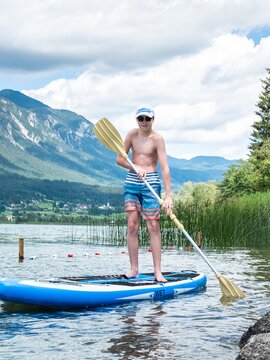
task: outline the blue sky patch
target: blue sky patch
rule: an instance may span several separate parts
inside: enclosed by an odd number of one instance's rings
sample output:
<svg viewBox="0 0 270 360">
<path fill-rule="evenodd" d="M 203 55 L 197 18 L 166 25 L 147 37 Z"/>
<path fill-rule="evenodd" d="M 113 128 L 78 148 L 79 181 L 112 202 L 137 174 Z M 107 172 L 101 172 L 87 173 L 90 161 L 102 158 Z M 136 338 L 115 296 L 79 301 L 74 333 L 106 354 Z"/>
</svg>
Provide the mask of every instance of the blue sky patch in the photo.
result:
<svg viewBox="0 0 270 360">
<path fill-rule="evenodd" d="M 269 26 L 257 27 L 253 28 L 247 35 L 248 38 L 253 40 L 256 46 L 257 45 L 260 43 L 260 42 L 262 38 L 270 36 L 270 24 Z"/>
</svg>

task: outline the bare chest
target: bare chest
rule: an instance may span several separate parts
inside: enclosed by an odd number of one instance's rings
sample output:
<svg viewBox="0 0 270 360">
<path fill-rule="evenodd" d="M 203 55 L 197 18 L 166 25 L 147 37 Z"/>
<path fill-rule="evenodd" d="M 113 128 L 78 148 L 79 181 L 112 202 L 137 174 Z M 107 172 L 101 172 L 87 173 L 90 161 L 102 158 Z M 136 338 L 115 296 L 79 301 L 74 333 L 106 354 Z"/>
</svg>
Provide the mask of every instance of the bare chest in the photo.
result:
<svg viewBox="0 0 270 360">
<path fill-rule="evenodd" d="M 139 137 L 135 139 L 132 144 L 132 149 L 133 155 L 137 156 L 154 157 L 156 156 L 157 152 L 157 150 L 155 142 L 153 137 Z"/>
</svg>

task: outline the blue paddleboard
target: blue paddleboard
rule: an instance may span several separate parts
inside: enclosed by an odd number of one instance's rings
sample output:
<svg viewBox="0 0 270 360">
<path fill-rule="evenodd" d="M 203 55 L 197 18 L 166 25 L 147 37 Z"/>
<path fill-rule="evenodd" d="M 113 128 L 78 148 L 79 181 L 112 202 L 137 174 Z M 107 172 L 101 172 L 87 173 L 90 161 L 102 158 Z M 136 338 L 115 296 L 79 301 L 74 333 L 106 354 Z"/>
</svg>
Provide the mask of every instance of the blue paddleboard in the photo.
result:
<svg viewBox="0 0 270 360">
<path fill-rule="evenodd" d="M 163 274 L 167 281 L 166 283 L 156 282 L 153 274 L 140 274 L 138 278 L 127 279 L 122 275 L 84 276 L 86 277 L 64 277 L 48 279 L 30 280 L 25 280 L 4 278 L 0 278 L 0 300 L 17 303 L 29 304 L 49 307 L 70 308 L 83 308 L 92 307 L 110 304 L 118 304 L 126 302 L 142 300 L 158 300 L 176 296 L 182 294 L 192 293 L 197 292 L 205 288 L 207 279 L 204 274 L 189 270 L 177 272 L 168 272 Z"/>
</svg>

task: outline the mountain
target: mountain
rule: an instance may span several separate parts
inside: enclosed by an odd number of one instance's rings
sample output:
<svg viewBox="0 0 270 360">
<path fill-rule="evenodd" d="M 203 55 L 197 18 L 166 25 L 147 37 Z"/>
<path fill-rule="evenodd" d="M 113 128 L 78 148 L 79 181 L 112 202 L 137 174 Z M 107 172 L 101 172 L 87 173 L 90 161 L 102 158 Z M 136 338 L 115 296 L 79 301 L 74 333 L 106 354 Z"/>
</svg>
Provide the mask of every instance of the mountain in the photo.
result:
<svg viewBox="0 0 270 360">
<path fill-rule="evenodd" d="M 87 119 L 71 111 L 60 109 L 54 109 L 40 102 L 17 91 L 7 89 L 0 91 L 0 174 L 13 176 L 18 175 L 30 178 L 54 180 L 64 180 L 88 184 L 94 184 L 114 186 L 122 186 L 126 171 L 115 164 L 115 154 L 105 148 L 96 138 L 93 132 L 93 124 Z M 169 157 L 169 162 L 173 184 L 177 187 L 184 182 L 188 181 L 199 182 L 197 181 L 219 180 L 230 164 L 235 162 L 219 157 L 209 157 L 199 156 L 190 160 L 180 159 Z"/>
<path fill-rule="evenodd" d="M 71 111 L 53 109 L 46 105 L 19 92 L 11 90 L 2 90 L 0 94 L 0 131 L 1 135 L 0 148 L 0 172 L 5 173 L 9 172 L 33 178 L 60 179 L 90 184 L 104 184 L 120 182 L 124 175 L 125 171 L 115 165 L 115 155 L 104 147 L 95 137 L 92 123 L 83 117 Z"/>
<path fill-rule="evenodd" d="M 229 160 L 222 157 L 216 156 L 198 156 L 191 159 L 190 160 L 174 158 L 169 156 L 168 159 L 172 176 L 172 183 L 177 182 L 178 179 L 181 179 L 181 184 L 188 181 L 197 182 L 206 182 L 210 180 L 213 180 L 217 181 L 221 180 L 223 175 L 227 170 L 229 166 L 238 162 L 238 160 Z"/>
<path fill-rule="evenodd" d="M 170 166 L 179 168 L 184 169 L 204 171 L 208 171 L 210 169 L 224 171 L 226 171 L 230 165 L 237 162 L 237 160 L 229 160 L 222 157 L 216 156 L 198 156 L 191 159 L 190 160 L 173 158 L 169 156 L 169 160 Z"/>
</svg>

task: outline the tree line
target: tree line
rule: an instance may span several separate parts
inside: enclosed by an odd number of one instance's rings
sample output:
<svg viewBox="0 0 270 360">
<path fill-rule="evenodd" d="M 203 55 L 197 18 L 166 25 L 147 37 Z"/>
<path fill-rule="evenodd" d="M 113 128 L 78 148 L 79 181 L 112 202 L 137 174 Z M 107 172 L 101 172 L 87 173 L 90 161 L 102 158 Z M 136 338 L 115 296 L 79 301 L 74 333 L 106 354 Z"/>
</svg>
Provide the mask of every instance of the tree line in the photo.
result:
<svg viewBox="0 0 270 360">
<path fill-rule="evenodd" d="M 109 203 L 118 206 L 122 205 L 122 196 L 121 189 L 117 189 L 95 185 L 88 185 L 80 183 L 71 182 L 60 180 L 45 180 L 28 178 L 14 174 L 5 174 L 0 176 L 0 204 L 5 205 L 13 203 L 27 202 L 33 200 L 43 200 L 45 199 L 55 201 L 60 201 L 78 203 L 91 203 L 91 205 L 97 205 Z"/>
</svg>

